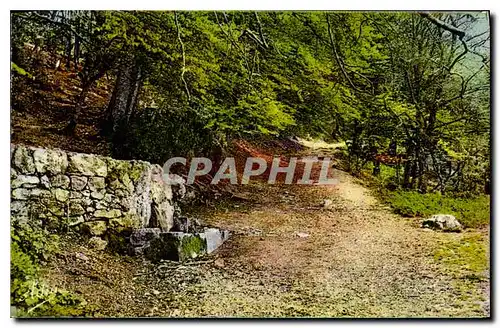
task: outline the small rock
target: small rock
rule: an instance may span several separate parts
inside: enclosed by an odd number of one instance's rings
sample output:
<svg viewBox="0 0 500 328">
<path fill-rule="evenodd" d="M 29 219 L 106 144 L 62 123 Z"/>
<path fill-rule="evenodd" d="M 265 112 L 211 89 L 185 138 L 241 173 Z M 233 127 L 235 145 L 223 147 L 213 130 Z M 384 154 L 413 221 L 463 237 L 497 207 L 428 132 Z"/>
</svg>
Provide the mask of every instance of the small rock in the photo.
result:
<svg viewBox="0 0 500 328">
<path fill-rule="evenodd" d="M 10 207 L 12 212 L 19 212 L 27 210 L 29 206 L 27 202 L 19 201 L 11 201 Z"/>
<path fill-rule="evenodd" d="M 104 250 L 106 247 L 108 243 L 108 242 L 98 237 L 91 237 L 89 241 L 89 246 L 97 250 Z"/>
<path fill-rule="evenodd" d="M 459 232 L 462 230 L 462 226 L 458 220 L 452 215 L 444 214 L 437 214 L 428 219 L 425 219 L 422 224 L 422 228 L 430 228 L 430 229 L 446 231 L 451 232 Z"/>
<path fill-rule="evenodd" d="M 113 209 L 109 210 L 97 210 L 94 212 L 94 216 L 100 218 L 116 218 L 121 216 L 122 214 L 120 210 L 116 209 Z"/>
<path fill-rule="evenodd" d="M 31 196 L 35 197 L 44 198 L 51 198 L 52 196 L 51 192 L 48 190 L 40 189 L 36 188 L 38 189 L 32 189 L 31 192 Z"/>
<path fill-rule="evenodd" d="M 82 199 L 83 197 L 82 193 L 75 191 L 70 191 L 69 198 L 72 199 Z"/>
<path fill-rule="evenodd" d="M 26 200 L 30 198 L 30 191 L 29 189 L 19 188 L 17 189 L 13 189 L 11 194 L 13 199 L 22 200 Z"/>
<path fill-rule="evenodd" d="M 68 211 L 69 209 L 69 215 L 72 216 L 76 216 L 81 215 L 85 213 L 85 211 L 82 205 L 79 204 L 74 202 L 71 202 L 70 201 Z"/>
<path fill-rule="evenodd" d="M 106 185 L 105 184 L 105 179 L 102 177 L 90 177 L 88 181 L 88 186 L 91 191 L 96 191 L 104 189 Z"/>
<path fill-rule="evenodd" d="M 130 231 L 140 226 L 140 223 L 135 216 L 128 214 L 127 214 L 122 217 L 109 220 L 109 228 L 110 228 L 119 233 L 126 231 Z"/>
<path fill-rule="evenodd" d="M 154 289 L 153 288 L 152 293 L 157 296 L 158 294 L 159 296 L 160 292 Z"/>
<path fill-rule="evenodd" d="M 97 191 L 93 191 L 91 194 L 91 197 L 95 199 L 102 199 L 106 196 L 102 193 Z"/>
<path fill-rule="evenodd" d="M 86 187 L 87 183 L 87 179 L 86 177 L 76 176 L 71 176 L 71 187 L 73 190 L 80 191 L 84 189 Z"/>
<path fill-rule="evenodd" d="M 17 146 L 17 148 L 14 153 L 14 164 L 17 169 L 19 169 L 20 172 L 25 173 L 35 173 L 35 166 L 33 158 L 31 154 L 31 150 L 23 146 Z"/>
<path fill-rule="evenodd" d="M 67 222 L 68 226 L 72 227 L 75 226 L 76 226 L 84 222 L 85 222 L 85 218 L 82 216 L 74 216 L 69 218 Z"/>
<path fill-rule="evenodd" d="M 108 172 L 107 165 L 105 161 L 99 157 L 95 155 L 83 154 L 73 154 L 69 160 L 69 168 L 68 168 L 70 172 L 87 176 L 96 176 L 106 177 Z"/>
<path fill-rule="evenodd" d="M 34 176 L 22 175 L 18 175 L 15 179 L 11 181 L 11 188 L 17 188 L 22 186 L 27 187 L 33 187 L 37 185 L 40 181 L 38 177 Z"/>
<path fill-rule="evenodd" d="M 214 265 L 219 268 L 224 268 L 225 266 L 224 260 L 221 258 L 219 258 L 215 260 Z"/>
<path fill-rule="evenodd" d="M 45 173 L 57 174 L 65 172 L 68 165 L 68 162 L 66 153 L 62 151 L 54 149 L 36 149 L 33 153 L 34 164 L 38 173 L 44 174 Z"/>
<path fill-rule="evenodd" d="M 54 187 L 68 188 L 70 183 L 70 178 L 64 175 L 60 175 L 62 174 L 54 176 L 51 180 L 51 185 Z"/>
<path fill-rule="evenodd" d="M 49 189 L 51 188 L 51 185 L 49 179 L 46 175 L 43 175 L 40 179 L 41 184 L 46 188 Z"/>
<path fill-rule="evenodd" d="M 75 257 L 80 260 L 87 261 L 89 261 L 89 259 L 85 254 L 81 253 L 77 252 L 79 253 L 75 253 Z"/>
<path fill-rule="evenodd" d="M 321 208 L 322 207 L 326 209 L 330 209 L 332 207 L 333 203 L 333 201 L 329 199 L 324 199 L 321 204 Z"/>
<path fill-rule="evenodd" d="M 310 236 L 308 233 L 300 232 L 296 232 L 296 236 L 300 237 L 301 238 L 306 238 Z"/>
<path fill-rule="evenodd" d="M 68 200 L 69 196 L 69 191 L 62 189 L 59 188 L 54 190 L 53 189 L 53 193 L 56 199 L 61 202 L 65 202 Z"/>
</svg>

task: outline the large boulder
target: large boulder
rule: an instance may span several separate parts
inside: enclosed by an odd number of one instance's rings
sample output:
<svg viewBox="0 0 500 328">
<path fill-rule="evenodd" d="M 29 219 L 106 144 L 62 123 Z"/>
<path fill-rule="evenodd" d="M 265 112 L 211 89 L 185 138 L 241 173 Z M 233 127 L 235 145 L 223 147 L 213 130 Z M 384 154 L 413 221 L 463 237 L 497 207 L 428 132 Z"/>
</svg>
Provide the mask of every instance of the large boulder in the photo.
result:
<svg viewBox="0 0 500 328">
<path fill-rule="evenodd" d="M 182 177 L 178 175 L 174 174 L 166 174 L 164 171 L 163 175 L 163 179 L 166 184 L 170 186 L 174 200 L 179 200 L 185 197 L 186 193 L 186 180 Z"/>
<path fill-rule="evenodd" d="M 22 173 L 30 174 L 35 173 L 36 170 L 33 158 L 31 152 L 31 150 L 23 146 L 19 146 L 14 152 L 13 157 L 13 166 L 17 169 Z M 12 145 L 11 148 L 12 150 Z"/>
<path fill-rule="evenodd" d="M 428 219 L 425 219 L 422 224 L 422 227 L 437 230 L 452 232 L 459 232 L 462 230 L 462 226 L 458 220 L 452 215 L 444 214 L 437 214 Z"/>
<path fill-rule="evenodd" d="M 162 231 L 167 232 L 171 230 L 174 225 L 174 207 L 167 200 L 159 204 L 152 203 L 150 225 L 161 228 Z"/>
<path fill-rule="evenodd" d="M 134 240 L 139 238 L 131 238 L 132 246 L 136 245 L 136 254 L 141 253 L 145 255 L 150 260 L 156 262 L 162 260 L 184 261 L 211 253 L 225 242 L 229 237 L 229 231 L 221 230 L 214 228 L 204 228 L 203 232 L 188 233 L 176 231 L 164 232 L 157 232 L 148 234 L 149 239 L 144 245 L 140 245 Z"/>
<path fill-rule="evenodd" d="M 47 149 L 35 149 L 33 153 L 34 163 L 37 172 L 41 174 L 48 173 L 54 175 L 58 174 L 65 173 L 68 165 L 68 162 L 66 153 L 60 150 L 54 149 L 49 150 Z"/>
<path fill-rule="evenodd" d="M 71 155 L 70 154 L 69 165 L 69 172 L 81 175 L 88 176 L 95 176 L 106 177 L 108 172 L 106 161 L 95 155 L 76 153 Z"/>
<path fill-rule="evenodd" d="M 163 259 L 178 261 L 185 261 L 189 259 L 198 257 L 206 253 L 206 241 L 203 234 L 191 234 L 179 232 L 163 232 L 165 233 L 160 233 L 159 238 L 150 241 L 150 246 L 144 249 L 144 255 L 149 259 L 155 262 L 157 262 Z"/>
</svg>

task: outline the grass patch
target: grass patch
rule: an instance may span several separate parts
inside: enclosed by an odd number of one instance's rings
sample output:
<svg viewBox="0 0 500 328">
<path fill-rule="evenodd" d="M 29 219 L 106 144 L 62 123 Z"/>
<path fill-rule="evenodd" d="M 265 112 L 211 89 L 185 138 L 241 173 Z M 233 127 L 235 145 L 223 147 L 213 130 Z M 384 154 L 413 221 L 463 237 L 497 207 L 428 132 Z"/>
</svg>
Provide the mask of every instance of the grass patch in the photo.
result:
<svg viewBox="0 0 500 328">
<path fill-rule="evenodd" d="M 484 307 L 487 301 L 488 296 L 484 294 L 485 283 L 489 282 L 488 253 L 488 238 L 479 232 L 454 235 L 457 238 L 444 238 L 440 245 L 433 253 L 434 260 L 439 263 L 443 273 L 452 277 L 451 284 L 457 297 L 452 303 L 452 306 L 459 306 L 465 303 L 475 315 L 482 316 L 488 312 Z"/>
<path fill-rule="evenodd" d="M 85 300 L 69 292 L 53 288 L 40 279 L 40 269 L 58 250 L 58 237 L 35 225 L 13 222 L 11 230 L 11 316 L 16 317 L 65 317 L 80 316 L 85 314 L 87 304 Z"/>
<path fill-rule="evenodd" d="M 457 198 L 443 195 L 436 193 L 421 194 L 417 192 L 409 191 L 397 191 L 386 194 L 385 200 L 389 203 L 396 213 L 410 217 L 417 217 L 415 216 L 427 217 L 436 214 L 452 214 L 460 221 L 465 228 L 480 228 L 489 225 L 490 215 L 490 197 L 485 195 L 472 198 Z"/>
<path fill-rule="evenodd" d="M 482 280 L 485 272 L 488 268 L 487 250 L 488 251 L 487 243 L 484 236 L 479 233 L 460 236 L 461 238 L 454 240 L 448 240 L 441 245 L 434 253 L 434 260 L 443 264 L 444 264 L 449 271 L 469 280 L 473 281 Z"/>
</svg>

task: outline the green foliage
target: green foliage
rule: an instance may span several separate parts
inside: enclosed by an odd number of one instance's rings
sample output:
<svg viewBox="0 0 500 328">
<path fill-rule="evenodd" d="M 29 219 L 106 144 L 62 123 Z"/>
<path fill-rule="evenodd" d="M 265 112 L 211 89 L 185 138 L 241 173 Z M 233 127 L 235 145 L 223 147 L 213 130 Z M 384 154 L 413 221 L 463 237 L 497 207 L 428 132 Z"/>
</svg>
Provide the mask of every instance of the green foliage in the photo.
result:
<svg viewBox="0 0 500 328">
<path fill-rule="evenodd" d="M 22 223 L 14 222 L 11 228 L 11 305 L 16 309 L 12 316 L 19 317 L 62 316 L 79 316 L 85 314 L 86 301 L 66 291 L 54 289 L 44 283 L 40 278 L 40 267 L 57 249 L 57 236 L 52 235 L 41 228 L 27 223 Z"/>
<path fill-rule="evenodd" d="M 131 119 L 130 126 L 124 138 L 125 153 L 131 158 L 138 158 L 162 165 L 166 160 L 172 157 L 185 155 L 198 156 L 207 155 L 214 147 L 217 141 L 213 133 L 204 126 L 208 124 L 192 111 L 184 111 L 173 108 L 166 109 L 146 108 L 138 113 Z"/>
<path fill-rule="evenodd" d="M 111 138 L 115 148 L 124 148 L 129 157 L 160 162 L 172 154 L 205 153 L 209 148 L 224 145 L 228 139 L 264 135 L 299 136 L 350 141 L 349 153 L 353 171 L 363 170 L 375 153 L 385 153 L 390 145 L 396 145 L 395 152 L 405 156 L 408 164 L 402 167 L 401 177 L 388 177 L 394 183 L 410 190 L 481 193 L 489 179 L 489 76 L 490 66 L 488 16 L 484 13 L 431 13 L 432 17 L 445 23 L 440 25 L 418 13 L 260 12 L 83 11 L 33 11 L 12 13 L 13 56 L 18 59 L 23 42 L 37 43 L 41 37 L 44 48 L 65 52 L 67 41 L 80 40 L 82 70 L 79 74 L 84 86 L 91 85 L 106 73 L 117 75 L 132 63 L 140 74 L 139 83 L 114 88 L 140 91 L 138 108 L 108 113 L 108 118 L 118 116 L 126 137 Z M 172 110 L 156 110 L 153 119 L 144 115 L 147 107 L 176 108 L 175 115 Z M 442 25 L 459 26 L 466 33 L 462 39 Z M 117 102 L 123 108 L 135 103 L 135 95 Z M 171 134 L 160 130 L 175 129 Z"/>
<path fill-rule="evenodd" d="M 489 196 L 483 196 L 472 198 L 456 198 L 448 196 L 444 196 L 438 193 L 421 194 L 417 192 L 409 191 L 396 191 L 388 195 L 387 200 L 396 213 L 412 217 L 416 216 L 427 217 L 436 214 L 452 214 L 467 228 L 474 228 L 483 227 L 489 224 L 490 218 L 490 200 Z"/>
<path fill-rule="evenodd" d="M 33 77 L 34 76 L 13 62 L 11 62 L 11 71 L 21 76 L 25 76 L 32 79 Z"/>
</svg>

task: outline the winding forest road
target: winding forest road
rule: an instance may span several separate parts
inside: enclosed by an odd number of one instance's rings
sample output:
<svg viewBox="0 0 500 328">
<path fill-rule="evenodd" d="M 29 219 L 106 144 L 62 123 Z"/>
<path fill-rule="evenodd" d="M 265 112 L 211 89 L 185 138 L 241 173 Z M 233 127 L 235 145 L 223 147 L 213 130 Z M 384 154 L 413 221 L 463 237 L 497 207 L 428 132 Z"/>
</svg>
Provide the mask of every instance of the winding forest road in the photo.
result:
<svg viewBox="0 0 500 328">
<path fill-rule="evenodd" d="M 485 316 L 488 306 L 485 302 L 484 285 L 471 283 L 467 286 L 468 292 L 464 292 L 464 281 L 447 273 L 447 269 L 434 260 L 433 253 L 440 245 L 464 237 L 459 234 L 446 234 L 420 229 L 416 223 L 393 214 L 375 199 L 366 188 L 356 183 L 351 176 L 341 171 L 335 171 L 340 181 L 338 186 L 318 186 L 307 188 L 300 186 L 259 186 L 254 194 L 261 205 L 239 212 L 231 212 L 212 217 L 217 225 L 242 232 L 228 243 L 219 256 L 224 259 L 224 267 L 208 271 L 191 290 L 192 295 L 198 295 L 196 307 L 184 307 L 171 314 L 183 316 L 252 316 L 374 317 Z M 332 206 L 327 209 L 318 206 L 322 199 L 332 199 Z"/>
<path fill-rule="evenodd" d="M 84 280 L 66 283 L 66 287 L 78 285 L 87 299 L 92 299 L 99 305 L 101 315 L 188 317 L 445 317 L 489 317 L 489 275 L 487 271 L 478 276 L 470 273 L 467 263 L 454 266 L 448 261 L 436 261 L 436 252 L 450 245 L 464 245 L 468 237 L 480 238 L 484 244 L 489 244 L 484 232 L 444 233 L 421 229 L 417 220 L 404 218 L 394 214 L 370 194 L 369 190 L 358 183 L 347 173 L 336 170 L 335 175 L 340 180 L 337 186 L 269 185 L 259 181 L 246 186 L 251 201 L 232 204 L 204 214 L 208 223 L 234 231 L 232 237 L 205 263 L 169 267 L 164 265 L 144 267 L 135 263 L 118 263 L 108 277 L 118 279 L 114 286 L 103 285 L 96 293 L 95 280 L 87 289 Z M 102 259 L 102 268 L 113 268 L 111 259 Z M 329 207 L 319 205 L 326 199 L 333 201 Z"/>
</svg>

